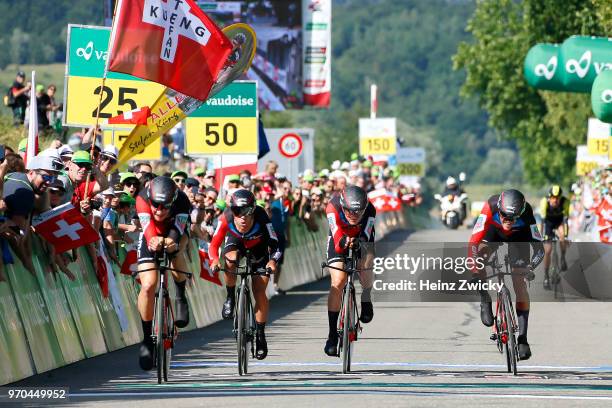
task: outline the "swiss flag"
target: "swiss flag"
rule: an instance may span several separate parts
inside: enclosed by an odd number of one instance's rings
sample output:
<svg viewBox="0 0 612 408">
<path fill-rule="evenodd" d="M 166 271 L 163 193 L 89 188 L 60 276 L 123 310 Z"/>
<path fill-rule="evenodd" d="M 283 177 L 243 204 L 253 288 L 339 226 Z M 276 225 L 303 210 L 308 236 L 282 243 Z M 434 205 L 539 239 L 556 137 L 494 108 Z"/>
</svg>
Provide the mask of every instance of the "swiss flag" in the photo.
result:
<svg viewBox="0 0 612 408">
<path fill-rule="evenodd" d="M 99 240 L 98 234 L 91 225 L 75 207 L 70 203 L 66 203 L 42 214 L 33 218 L 32 224 L 40 235 L 53 245 L 57 253 L 61 253 Z"/>
<path fill-rule="evenodd" d="M 104 298 L 109 298 L 108 272 L 105 260 L 102 256 L 98 255 L 97 258 L 97 268 L 96 275 L 102 294 Z"/>
<path fill-rule="evenodd" d="M 368 193 L 368 198 L 378 212 L 398 211 L 401 210 L 401 200 L 396 197 L 392 195 L 384 189 L 378 189 Z"/>
<path fill-rule="evenodd" d="M 127 253 L 123 263 L 121 267 L 121 274 L 130 276 L 137 271 L 137 250 L 129 250 Z"/>
<path fill-rule="evenodd" d="M 608 227 L 599 231 L 600 235 L 600 239 L 602 243 L 605 243 L 612 244 L 612 225 Z"/>
<path fill-rule="evenodd" d="M 107 124 L 124 124 L 147 125 L 147 119 L 151 114 L 150 108 L 145 106 L 134 110 L 123 113 L 117 116 L 112 117 L 107 120 Z"/>
<path fill-rule="evenodd" d="M 218 271 L 214 272 L 210 271 L 209 264 L 209 260 L 207 252 L 200 249 L 199 251 L 200 267 L 201 267 L 200 278 L 207 280 L 217 285 L 222 286 L 221 280 L 220 280 Z"/>
<path fill-rule="evenodd" d="M 196 5 L 194 0 L 121 0 L 116 9 L 116 18 L 111 35 L 110 71 L 121 72 L 162 84 L 179 92 L 202 101 L 206 100 L 217 77 L 232 49 L 232 43 L 205 13 Z"/>
</svg>

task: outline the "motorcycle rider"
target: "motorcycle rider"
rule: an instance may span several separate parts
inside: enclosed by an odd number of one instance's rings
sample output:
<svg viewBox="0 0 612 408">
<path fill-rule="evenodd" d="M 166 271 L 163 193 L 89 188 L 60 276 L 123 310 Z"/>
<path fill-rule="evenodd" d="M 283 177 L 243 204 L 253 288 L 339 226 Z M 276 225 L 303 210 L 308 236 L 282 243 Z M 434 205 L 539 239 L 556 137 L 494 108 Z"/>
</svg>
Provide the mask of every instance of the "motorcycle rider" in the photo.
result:
<svg viewBox="0 0 612 408">
<path fill-rule="evenodd" d="M 449 176 L 446 181 L 444 190 L 440 197 L 453 196 L 453 199 L 459 199 L 466 193 L 455 178 L 451 176 Z M 460 224 L 462 224 L 466 217 L 467 213 L 467 204 L 465 200 L 461 204 Z"/>
</svg>

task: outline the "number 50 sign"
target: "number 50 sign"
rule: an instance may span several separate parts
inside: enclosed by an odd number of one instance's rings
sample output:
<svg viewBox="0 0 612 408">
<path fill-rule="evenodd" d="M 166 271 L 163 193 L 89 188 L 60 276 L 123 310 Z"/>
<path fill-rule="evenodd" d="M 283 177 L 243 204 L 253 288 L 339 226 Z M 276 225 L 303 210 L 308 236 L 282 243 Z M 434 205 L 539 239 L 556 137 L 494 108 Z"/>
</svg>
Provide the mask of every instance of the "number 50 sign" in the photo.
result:
<svg viewBox="0 0 612 408">
<path fill-rule="evenodd" d="M 250 81 L 237 81 L 225 87 L 217 94 L 209 99 L 197 110 L 185 120 L 186 153 L 193 155 L 228 154 L 258 154 L 258 132 L 257 89 L 256 82 Z"/>
</svg>

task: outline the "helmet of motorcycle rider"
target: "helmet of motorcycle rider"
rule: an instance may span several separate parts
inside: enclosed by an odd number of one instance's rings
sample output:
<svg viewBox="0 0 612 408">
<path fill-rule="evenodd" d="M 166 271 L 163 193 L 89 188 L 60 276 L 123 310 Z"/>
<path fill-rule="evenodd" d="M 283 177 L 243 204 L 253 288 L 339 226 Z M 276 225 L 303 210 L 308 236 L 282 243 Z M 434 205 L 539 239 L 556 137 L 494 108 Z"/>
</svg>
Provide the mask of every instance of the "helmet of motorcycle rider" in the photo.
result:
<svg viewBox="0 0 612 408">
<path fill-rule="evenodd" d="M 349 185 L 340 193 L 340 204 L 347 218 L 352 224 L 356 224 L 361 218 L 367 207 L 368 201 L 367 195 L 364 189 L 354 185 Z"/>
<path fill-rule="evenodd" d="M 457 186 L 457 182 L 455 178 L 451 176 L 449 176 L 446 181 L 446 187 L 449 188 L 453 188 Z"/>
<path fill-rule="evenodd" d="M 178 195 L 178 188 L 175 182 L 170 177 L 158 176 L 149 183 L 147 194 L 152 207 L 166 209 L 171 207 Z"/>
<path fill-rule="evenodd" d="M 501 216 L 506 219 L 515 220 L 519 218 L 524 212 L 526 207 L 526 201 L 524 195 L 519 191 L 514 189 L 510 189 L 502 192 L 499 196 L 497 205 Z"/>
<path fill-rule="evenodd" d="M 252 192 L 248 190 L 244 189 L 237 189 L 232 195 L 230 201 L 230 209 L 234 215 L 239 217 L 252 215 L 254 213 L 256 204 L 255 198 Z"/>
</svg>

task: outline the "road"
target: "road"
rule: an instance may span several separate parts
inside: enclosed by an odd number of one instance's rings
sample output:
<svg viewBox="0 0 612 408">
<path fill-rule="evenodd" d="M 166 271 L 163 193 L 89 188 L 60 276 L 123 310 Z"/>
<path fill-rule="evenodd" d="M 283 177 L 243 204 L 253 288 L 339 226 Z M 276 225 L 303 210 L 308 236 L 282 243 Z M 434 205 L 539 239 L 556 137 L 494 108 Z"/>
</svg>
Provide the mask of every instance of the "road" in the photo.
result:
<svg viewBox="0 0 612 408">
<path fill-rule="evenodd" d="M 297 288 L 284 296 L 273 298 L 268 334 L 270 353 L 265 361 L 251 362 L 251 375 L 238 377 L 235 361 L 235 348 L 230 322 L 223 322 L 181 335 L 174 355 L 170 383 L 157 386 L 154 373 L 142 372 L 137 365 L 137 350 L 135 346 L 84 361 L 21 381 L 18 386 L 69 386 L 71 405 L 106 407 L 121 405 L 140 407 L 244 406 L 255 401 L 258 406 L 274 407 L 329 406 L 403 406 L 438 407 L 443 406 L 488 407 L 499 402 L 529 407 L 612 406 L 612 348 L 608 346 L 612 333 L 609 304 L 600 302 L 564 303 L 536 303 L 532 305 L 529 335 L 533 356 L 529 361 L 519 362 L 519 375 L 515 377 L 505 372 L 505 361 L 489 338 L 490 330 L 481 325 L 477 303 L 375 303 L 375 320 L 366 326 L 357 345 L 353 374 L 342 375 L 340 359 L 325 356 L 322 350 L 327 331 L 326 300 L 328 281 L 324 280 Z M 429 241 L 465 241 L 470 232 L 463 230 L 452 232 L 439 229 L 412 233 L 402 232 L 393 234 L 385 241 L 396 241 L 400 251 L 412 242 Z"/>
</svg>

